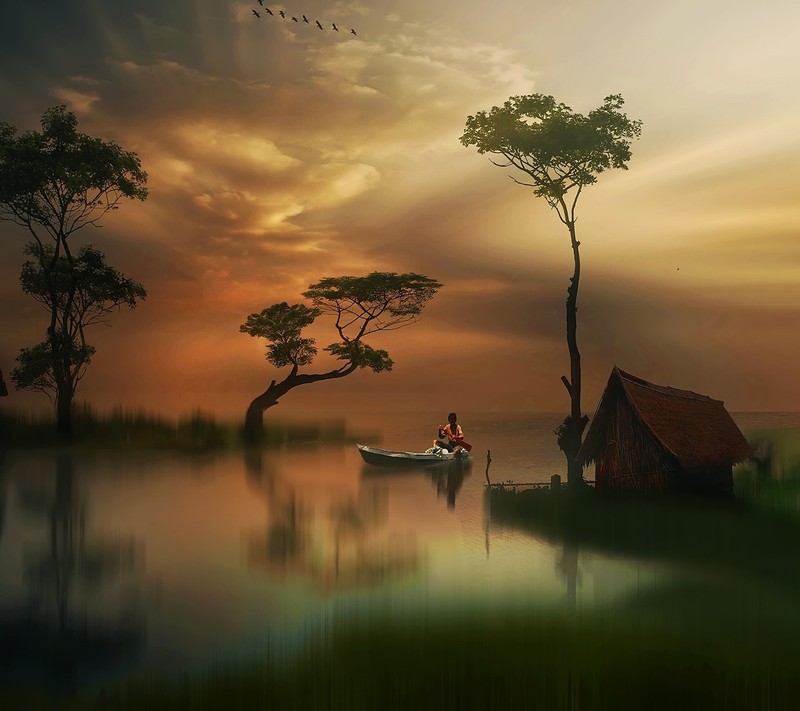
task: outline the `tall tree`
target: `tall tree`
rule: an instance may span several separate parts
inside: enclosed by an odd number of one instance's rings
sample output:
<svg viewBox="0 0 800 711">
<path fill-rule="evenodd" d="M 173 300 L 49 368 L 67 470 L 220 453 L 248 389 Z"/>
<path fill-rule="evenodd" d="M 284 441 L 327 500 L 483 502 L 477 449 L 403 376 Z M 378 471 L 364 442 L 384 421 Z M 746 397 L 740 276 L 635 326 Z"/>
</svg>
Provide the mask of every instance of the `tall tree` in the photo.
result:
<svg viewBox="0 0 800 711">
<path fill-rule="evenodd" d="M 572 488 L 583 483 L 582 465 L 575 460 L 588 418 L 581 413 L 581 363 L 577 340 L 577 307 L 581 265 L 578 239 L 576 233 L 576 206 L 584 187 L 594 184 L 599 174 L 610 168 L 626 169 L 631 156 L 630 142 L 641 134 L 641 121 L 629 119 L 621 110 L 625 100 L 619 94 L 606 97 L 602 105 L 585 115 L 573 112 L 571 108 L 547 95 L 513 96 L 501 106 L 469 116 L 460 142 L 465 146 L 475 145 L 480 154 L 489 153 L 503 158 L 494 165 L 515 168 L 528 176 L 530 181 L 511 177 L 514 182 L 533 189 L 534 195 L 545 200 L 568 230 L 575 268 L 567 291 L 566 308 L 566 333 L 570 362 L 570 378 L 561 376 L 570 397 L 570 413 L 556 431 L 559 445 L 567 458 L 568 482 Z"/>
<path fill-rule="evenodd" d="M 386 350 L 374 349 L 363 340 L 378 331 L 393 330 L 412 324 L 420 319 L 422 310 L 442 285 L 429 277 L 413 273 L 402 274 L 382 272 L 374 272 L 364 276 L 327 277 L 312 285 L 302 294 L 312 305 L 279 303 L 249 315 L 239 331 L 267 339 L 266 358 L 276 368 L 290 367 L 290 373 L 281 381 L 272 380 L 268 388 L 250 403 L 245 416 L 245 431 L 250 440 L 257 440 L 263 431 L 263 413 L 291 389 L 306 384 L 345 377 L 360 368 L 367 368 L 375 372 L 389 372 L 394 364 Z M 302 330 L 314 322 L 322 314 L 335 316 L 334 327 L 340 339 L 323 349 L 343 364 L 330 370 L 317 373 L 301 373 L 299 368 L 311 364 L 318 352 L 314 339 L 302 337 Z"/>
<path fill-rule="evenodd" d="M 108 319 L 112 312 L 124 306 L 135 308 L 138 302 L 146 298 L 146 291 L 140 283 L 126 277 L 114 268 L 106 264 L 104 254 L 90 245 L 84 245 L 74 257 L 72 262 L 65 256 L 52 260 L 53 245 L 30 243 L 24 252 L 35 258 L 24 263 L 20 279 L 24 293 L 31 296 L 55 317 L 55 335 L 31 348 L 23 348 L 17 358 L 18 365 L 11 373 L 11 378 L 17 388 L 42 392 L 55 401 L 59 423 L 70 418 L 73 398 L 95 351 L 87 341 L 85 332 L 88 327 L 100 324 L 108 325 Z"/>
<path fill-rule="evenodd" d="M 79 356 L 73 349 L 74 344 L 65 331 L 59 332 L 59 316 L 54 305 L 61 303 L 64 295 L 58 293 L 57 272 L 63 271 L 60 261 L 63 257 L 71 268 L 75 261 L 70 244 L 70 236 L 87 226 L 99 226 L 100 219 L 110 211 L 117 209 L 123 198 L 143 200 L 148 196 L 145 186 L 147 178 L 135 153 L 125 151 L 115 143 L 86 135 L 77 130 L 77 116 L 62 105 L 45 110 L 41 118 L 41 131 L 30 131 L 17 135 L 16 127 L 0 121 L 0 221 L 10 221 L 24 229 L 35 245 L 32 254 L 38 261 L 52 308 L 44 345 L 54 359 L 67 363 Z M 71 431 L 71 397 L 65 392 L 58 400 L 63 404 L 56 410 L 59 430 L 68 436 Z M 68 293 L 62 305 L 67 313 L 71 308 L 72 296 Z M 62 327 L 70 319 L 61 320 Z"/>
</svg>

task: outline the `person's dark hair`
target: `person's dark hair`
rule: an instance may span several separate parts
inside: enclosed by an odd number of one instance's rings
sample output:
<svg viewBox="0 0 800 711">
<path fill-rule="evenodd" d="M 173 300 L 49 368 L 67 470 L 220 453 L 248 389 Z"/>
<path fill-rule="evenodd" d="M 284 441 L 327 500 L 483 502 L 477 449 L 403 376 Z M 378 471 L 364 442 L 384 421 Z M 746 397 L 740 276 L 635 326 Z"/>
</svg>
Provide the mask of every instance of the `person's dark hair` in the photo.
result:
<svg viewBox="0 0 800 711">
<path fill-rule="evenodd" d="M 457 419 L 457 416 L 455 412 L 452 412 L 448 414 L 448 421 L 450 418 L 454 418 Z"/>
</svg>

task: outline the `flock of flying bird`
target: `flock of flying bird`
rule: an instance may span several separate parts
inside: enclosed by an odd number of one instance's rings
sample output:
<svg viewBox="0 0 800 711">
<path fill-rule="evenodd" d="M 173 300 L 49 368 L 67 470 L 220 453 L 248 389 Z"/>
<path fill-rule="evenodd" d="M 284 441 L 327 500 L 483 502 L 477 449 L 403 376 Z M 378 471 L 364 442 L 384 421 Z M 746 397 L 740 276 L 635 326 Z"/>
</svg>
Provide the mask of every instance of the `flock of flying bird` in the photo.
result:
<svg viewBox="0 0 800 711">
<path fill-rule="evenodd" d="M 275 13 L 269 8 L 264 6 L 263 0 L 257 0 L 259 5 L 270 15 L 274 16 Z M 261 15 L 255 8 L 251 11 L 255 17 L 261 20 Z M 323 26 L 318 19 L 314 21 L 319 30 L 324 30 Z M 287 16 L 284 10 L 279 10 L 278 13 L 284 20 Z M 304 13 L 301 17 L 304 23 L 310 23 L 310 21 Z M 338 33 L 339 29 L 335 23 L 332 23 L 332 29 Z M 290 19 L 295 22 L 301 22 L 298 18 L 291 15 Z M 357 36 L 356 30 L 350 27 L 350 33 Z"/>
</svg>

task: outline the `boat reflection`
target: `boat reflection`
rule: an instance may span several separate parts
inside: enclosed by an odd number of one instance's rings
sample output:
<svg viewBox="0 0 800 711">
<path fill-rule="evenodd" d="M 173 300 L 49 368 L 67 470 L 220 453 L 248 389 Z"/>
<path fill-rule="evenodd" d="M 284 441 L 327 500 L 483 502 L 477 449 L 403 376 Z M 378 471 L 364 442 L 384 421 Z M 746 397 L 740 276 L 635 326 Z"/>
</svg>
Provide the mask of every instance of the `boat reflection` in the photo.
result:
<svg viewBox="0 0 800 711">
<path fill-rule="evenodd" d="M 443 463 L 435 467 L 429 467 L 428 470 L 432 480 L 436 487 L 437 497 L 446 496 L 447 506 L 451 510 L 455 508 L 456 498 L 459 491 L 462 487 L 465 479 L 471 472 L 471 459 L 465 460 L 455 460 Z"/>
</svg>

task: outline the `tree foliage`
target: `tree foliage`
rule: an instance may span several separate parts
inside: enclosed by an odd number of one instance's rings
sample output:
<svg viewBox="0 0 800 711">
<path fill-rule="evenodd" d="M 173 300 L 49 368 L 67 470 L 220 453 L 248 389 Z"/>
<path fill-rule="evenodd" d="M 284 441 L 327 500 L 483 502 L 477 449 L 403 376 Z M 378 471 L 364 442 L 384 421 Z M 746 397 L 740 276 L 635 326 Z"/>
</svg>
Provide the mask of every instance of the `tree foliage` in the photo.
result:
<svg viewBox="0 0 800 711">
<path fill-rule="evenodd" d="M 287 301 L 270 306 L 259 313 L 250 314 L 245 323 L 240 327 L 240 331 L 255 337 L 261 337 L 268 340 L 267 351 L 267 360 L 278 368 L 290 365 L 299 367 L 311 363 L 317 352 L 314 339 L 301 338 L 301 330 L 310 325 L 320 313 L 319 309 L 311 308 L 301 304 L 288 305 Z"/>
<path fill-rule="evenodd" d="M 45 111 L 41 118 L 41 131 L 27 131 L 18 136 L 16 128 L 5 122 L 0 123 L 0 220 L 9 220 L 26 229 L 40 247 L 49 239 L 56 244 L 55 256 L 61 256 L 62 248 L 69 255 L 68 236 L 87 225 L 95 225 L 108 211 L 117 209 L 122 198 L 145 200 L 147 194 L 146 185 L 147 177 L 135 153 L 125 151 L 115 143 L 81 133 L 77 129 L 77 117 L 64 106 L 56 106 Z"/>
<path fill-rule="evenodd" d="M 107 318 L 112 311 L 123 306 L 135 308 L 138 301 L 146 298 L 146 291 L 140 283 L 127 277 L 106 263 L 104 253 L 90 245 L 83 245 L 72 263 L 64 256 L 53 260 L 53 245 L 46 245 L 41 249 L 31 242 L 25 249 L 25 254 L 34 258 L 23 263 L 20 279 L 23 291 L 49 311 L 54 311 L 57 315 L 59 329 L 77 337 L 85 327 L 101 323 L 107 323 Z"/>
<path fill-rule="evenodd" d="M 268 340 L 266 358 L 276 367 L 292 366 L 295 370 L 312 362 L 318 351 L 314 339 L 301 337 L 302 329 L 312 324 L 319 315 L 328 314 L 336 316 L 335 327 L 341 340 L 327 346 L 324 350 L 345 363 L 336 371 L 351 368 L 367 368 L 376 372 L 390 371 L 394 363 L 385 350 L 373 349 L 362 340 L 365 336 L 384 330 L 392 330 L 411 324 L 420 318 L 423 308 L 441 286 L 438 282 L 423 275 L 374 272 L 366 276 L 327 277 L 309 286 L 303 295 L 313 303 L 313 307 L 285 302 L 274 304 L 258 313 L 250 314 L 239 331 Z"/>
<path fill-rule="evenodd" d="M 567 105 L 556 102 L 552 96 L 534 94 L 512 97 L 501 106 L 469 116 L 460 142 L 466 146 L 475 145 L 480 154 L 488 153 L 502 156 L 504 160 L 495 165 L 516 168 L 529 176 L 533 182 L 514 181 L 533 188 L 536 196 L 543 197 L 551 207 L 557 209 L 562 220 L 574 219 L 574 208 L 582 188 L 595 183 L 599 174 L 611 168 L 626 169 L 631 156 L 630 142 L 641 134 L 641 121 L 629 119 L 621 110 L 624 101 L 621 95 L 608 95 L 601 106 L 584 115 L 575 112 Z M 572 188 L 577 188 L 569 210 L 565 214 L 560 208 L 565 207 L 564 197 Z"/>
<path fill-rule="evenodd" d="M 345 276 L 325 278 L 310 286 L 302 295 L 311 300 L 315 307 L 323 312 L 336 315 L 336 327 L 345 342 L 382 330 L 393 330 L 410 324 L 419 319 L 423 308 L 441 286 L 438 282 L 423 275 L 413 273 L 401 274 L 385 272 L 374 272 L 362 277 Z"/>
<path fill-rule="evenodd" d="M 74 393 L 95 351 L 94 347 L 87 343 L 85 329 L 96 324 L 108 324 L 108 318 L 112 312 L 124 306 L 135 308 L 138 302 L 146 298 L 146 291 L 140 283 L 128 278 L 105 262 L 105 255 L 91 245 L 83 245 L 71 264 L 66 256 L 53 260 L 54 246 L 47 244 L 42 246 L 32 243 L 25 248 L 26 255 L 34 257 L 23 264 L 20 279 L 24 291 L 56 317 L 56 329 L 45 341 L 31 348 L 23 348 L 17 360 L 20 364 L 10 375 L 18 389 L 29 389 L 43 392 L 56 391 L 62 381 L 69 386 L 70 392 Z"/>
<path fill-rule="evenodd" d="M 57 397 L 59 386 L 57 373 L 65 373 L 72 383 L 74 392 L 77 388 L 78 384 L 96 349 L 88 344 L 82 344 L 75 339 L 55 344 L 49 339 L 30 348 L 22 348 L 15 361 L 20 364 L 11 371 L 11 379 L 17 389 L 34 391 L 43 393 L 52 401 Z"/>
<path fill-rule="evenodd" d="M 353 341 L 349 343 L 344 342 L 331 344 L 324 349 L 339 360 L 354 364 L 361 368 L 367 368 L 375 372 L 388 372 L 392 370 L 394 363 L 387 351 L 380 349 L 374 349 L 366 344 L 359 341 Z"/>
</svg>

